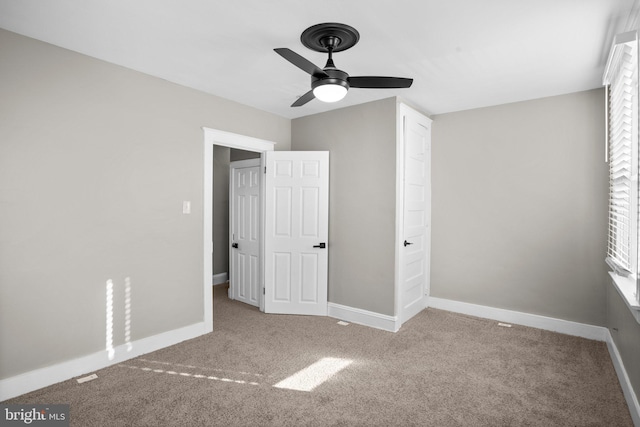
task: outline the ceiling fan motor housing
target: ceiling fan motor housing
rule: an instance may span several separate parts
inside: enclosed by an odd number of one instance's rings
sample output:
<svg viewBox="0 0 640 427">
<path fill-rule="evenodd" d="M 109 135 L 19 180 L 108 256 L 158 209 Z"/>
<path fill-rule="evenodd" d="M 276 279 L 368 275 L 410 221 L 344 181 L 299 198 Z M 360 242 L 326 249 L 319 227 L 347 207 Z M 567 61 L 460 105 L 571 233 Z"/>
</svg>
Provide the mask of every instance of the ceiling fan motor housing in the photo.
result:
<svg viewBox="0 0 640 427">
<path fill-rule="evenodd" d="M 337 69 L 325 68 L 324 71 L 329 77 L 320 76 L 322 77 L 311 76 L 311 84 L 312 90 L 319 86 L 330 84 L 344 86 L 348 91 L 349 87 L 348 79 L 349 75 L 345 72 Z"/>
</svg>

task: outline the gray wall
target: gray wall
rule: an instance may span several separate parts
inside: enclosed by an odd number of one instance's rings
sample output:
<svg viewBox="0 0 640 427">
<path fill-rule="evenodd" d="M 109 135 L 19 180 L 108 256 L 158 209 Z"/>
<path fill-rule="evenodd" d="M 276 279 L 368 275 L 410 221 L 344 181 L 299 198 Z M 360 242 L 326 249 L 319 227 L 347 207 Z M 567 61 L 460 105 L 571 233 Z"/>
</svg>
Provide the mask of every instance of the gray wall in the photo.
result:
<svg viewBox="0 0 640 427">
<path fill-rule="evenodd" d="M 229 273 L 229 176 L 230 148 L 221 146 L 214 146 L 213 183 L 213 274 Z"/>
<path fill-rule="evenodd" d="M 114 281 L 114 346 L 124 343 L 124 281 L 129 278 L 132 288 L 132 340 L 138 339 L 203 321 L 203 235 L 203 133 L 201 127 L 205 126 L 278 142 L 278 149 L 290 149 L 290 120 L 4 31 L 0 33 L 0 379 L 103 350 L 105 346 L 106 280 Z M 182 200 L 192 201 L 192 215 L 182 215 Z"/>
<path fill-rule="evenodd" d="M 335 303 L 388 315 L 394 315 L 395 196 L 396 104 L 395 97 L 384 100 L 292 120 L 292 148 L 299 151 L 330 150 L 329 279 L 329 301 Z"/>
<path fill-rule="evenodd" d="M 606 244 L 608 172 L 604 159 L 604 91 L 598 90 L 435 116 L 432 133 L 432 257 L 431 296 L 536 314 L 601 326 L 605 325 Z"/>
<path fill-rule="evenodd" d="M 243 150 L 237 149 L 231 149 L 230 152 L 230 161 L 236 161 L 252 159 L 261 157 L 261 153 Z"/>
</svg>

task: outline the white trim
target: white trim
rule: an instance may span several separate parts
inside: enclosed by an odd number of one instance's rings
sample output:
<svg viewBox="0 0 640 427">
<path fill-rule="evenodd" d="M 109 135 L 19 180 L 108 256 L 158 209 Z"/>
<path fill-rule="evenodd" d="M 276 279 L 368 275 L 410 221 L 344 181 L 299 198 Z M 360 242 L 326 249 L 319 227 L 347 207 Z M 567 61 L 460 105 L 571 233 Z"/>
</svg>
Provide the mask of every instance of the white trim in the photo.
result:
<svg viewBox="0 0 640 427">
<path fill-rule="evenodd" d="M 205 142 L 214 145 L 219 145 L 242 150 L 257 152 L 273 151 L 274 149 L 275 142 L 265 140 L 247 136 L 224 131 L 203 127 Z"/>
<path fill-rule="evenodd" d="M 225 272 L 224 273 L 214 274 L 212 277 L 212 283 L 214 286 L 217 285 L 226 283 L 228 280 L 228 274 L 229 273 Z"/>
<path fill-rule="evenodd" d="M 355 323 L 391 332 L 397 332 L 400 327 L 399 319 L 395 316 L 391 316 L 365 310 L 329 302 L 327 305 L 328 311 L 328 316 L 353 323 Z"/>
<path fill-rule="evenodd" d="M 613 39 L 607 60 L 607 61 L 603 75 L 603 86 L 609 85 L 611 77 L 610 73 L 613 71 L 612 66 L 613 60 L 616 54 L 619 47 L 624 44 L 636 41 L 638 36 L 637 30 L 634 30 L 619 34 L 617 34 Z"/>
<path fill-rule="evenodd" d="M 213 143 L 209 141 L 205 131 L 204 152 L 204 169 L 203 186 L 204 190 L 203 199 L 203 229 L 204 247 L 203 252 L 204 286 L 203 296 L 204 304 L 204 320 L 206 332 L 213 332 L 213 297 L 211 288 L 212 284 L 211 279 L 213 275 L 213 175 Z"/>
<path fill-rule="evenodd" d="M 531 327 L 599 341 L 606 341 L 608 328 L 532 314 L 496 308 L 439 298 L 434 297 L 430 297 L 428 303 L 428 307 L 445 310 L 468 315 Z"/>
<path fill-rule="evenodd" d="M 259 309 L 261 312 L 265 312 L 265 258 L 264 254 L 265 248 L 265 229 L 266 207 L 265 209 L 266 193 L 265 179 L 264 175 L 260 180 L 260 216 L 261 214 L 260 230 L 259 234 L 261 243 L 260 248 L 260 277 L 259 294 L 260 300 Z M 266 172 L 266 152 L 262 152 L 260 160 L 260 169 Z"/>
<path fill-rule="evenodd" d="M 637 285 L 636 280 L 629 277 L 623 277 L 612 272 L 608 272 L 611 278 L 614 286 L 638 323 L 640 323 L 640 304 L 639 299 L 636 295 L 636 291 Z"/>
<path fill-rule="evenodd" d="M 632 386 L 621 357 L 616 345 L 611 335 L 609 330 L 607 330 L 606 337 L 607 346 L 624 395 L 633 421 L 635 426 L 640 426 L 640 404 Z"/>
<path fill-rule="evenodd" d="M 605 140 L 604 149 L 605 153 L 604 157 L 605 163 L 609 163 L 609 130 L 610 126 L 609 119 L 610 121 L 609 114 L 609 91 L 610 85 L 608 84 L 604 84 L 605 92 L 605 98 L 604 96 L 605 104 L 605 135 L 604 133 Z"/>
<path fill-rule="evenodd" d="M 401 246 L 403 241 L 404 229 L 403 212 L 404 214 L 404 146 L 403 141 L 404 129 L 403 104 L 397 105 L 396 130 L 396 192 L 395 225 L 395 246 L 394 291 L 394 313 L 398 316 L 401 312 L 401 281 L 404 275 L 404 269 L 402 268 L 403 260 Z"/>
<path fill-rule="evenodd" d="M 8 399 L 82 375 L 158 350 L 202 335 L 206 333 L 206 326 L 203 322 L 191 325 L 145 338 L 129 343 L 131 350 L 127 352 L 128 344 L 123 344 L 115 348 L 114 358 L 110 361 L 107 351 L 103 350 L 92 354 L 14 376 L 0 381 L 0 402 Z"/>
<path fill-rule="evenodd" d="M 204 137 L 204 144 L 203 163 L 204 167 L 203 180 L 203 187 L 204 191 L 203 198 L 203 264 L 204 268 L 203 279 L 203 291 L 205 332 L 213 332 L 213 304 L 211 288 L 212 284 L 211 279 L 213 275 L 213 233 L 212 229 L 213 213 L 213 146 L 218 145 L 238 149 L 263 153 L 274 149 L 275 142 L 255 138 L 203 127 Z"/>
</svg>

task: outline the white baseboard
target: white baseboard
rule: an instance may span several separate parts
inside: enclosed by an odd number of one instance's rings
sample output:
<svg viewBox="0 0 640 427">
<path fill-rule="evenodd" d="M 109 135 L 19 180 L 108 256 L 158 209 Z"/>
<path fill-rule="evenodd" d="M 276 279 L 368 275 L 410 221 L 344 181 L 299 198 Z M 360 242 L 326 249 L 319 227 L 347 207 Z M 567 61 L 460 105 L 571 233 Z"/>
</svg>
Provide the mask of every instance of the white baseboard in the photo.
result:
<svg viewBox="0 0 640 427">
<path fill-rule="evenodd" d="M 204 322 L 191 325 L 134 341 L 128 349 L 127 343 L 116 347 L 113 357 L 110 361 L 106 349 L 86 356 L 70 360 L 47 367 L 38 369 L 8 378 L 0 381 L 0 402 L 53 384 L 54 384 L 110 366 L 147 353 L 205 334 L 206 330 Z"/>
<path fill-rule="evenodd" d="M 502 309 L 433 297 L 429 297 L 428 306 L 434 308 L 503 322 L 516 324 L 585 338 L 600 341 L 607 341 L 608 329 L 603 327 L 585 324 L 537 315 Z"/>
<path fill-rule="evenodd" d="M 640 427 L 640 403 L 631 383 L 616 345 L 608 329 L 607 331 L 607 338 L 606 340 L 609 352 L 615 369 L 632 418 L 634 425 Z"/>
<path fill-rule="evenodd" d="M 213 285 L 216 285 L 226 283 L 228 280 L 228 273 L 225 272 L 225 273 L 214 274 L 212 280 Z"/>
<path fill-rule="evenodd" d="M 353 323 L 359 324 L 391 332 L 397 332 L 400 327 L 399 319 L 395 316 L 391 316 L 365 310 L 342 305 L 334 303 L 328 303 L 328 316 Z"/>
</svg>

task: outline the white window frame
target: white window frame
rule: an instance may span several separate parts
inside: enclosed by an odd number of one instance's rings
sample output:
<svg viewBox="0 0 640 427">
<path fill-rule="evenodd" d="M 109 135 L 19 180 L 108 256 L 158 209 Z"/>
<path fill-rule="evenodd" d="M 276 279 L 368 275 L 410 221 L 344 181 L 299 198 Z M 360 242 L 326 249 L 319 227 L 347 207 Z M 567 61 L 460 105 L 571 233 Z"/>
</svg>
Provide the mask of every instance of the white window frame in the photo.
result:
<svg viewBox="0 0 640 427">
<path fill-rule="evenodd" d="M 639 171 L 639 102 L 640 93 L 638 89 L 638 35 L 636 30 L 616 35 L 611 49 L 603 78 L 603 83 L 606 89 L 606 118 L 607 122 L 606 149 L 606 158 L 609 164 L 610 180 L 607 263 L 613 269 L 610 274 L 616 287 L 640 324 L 640 308 L 639 239 L 640 204 Z"/>
</svg>

